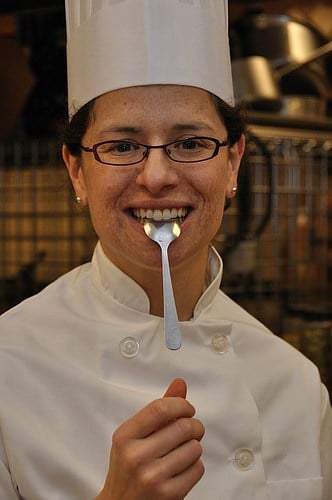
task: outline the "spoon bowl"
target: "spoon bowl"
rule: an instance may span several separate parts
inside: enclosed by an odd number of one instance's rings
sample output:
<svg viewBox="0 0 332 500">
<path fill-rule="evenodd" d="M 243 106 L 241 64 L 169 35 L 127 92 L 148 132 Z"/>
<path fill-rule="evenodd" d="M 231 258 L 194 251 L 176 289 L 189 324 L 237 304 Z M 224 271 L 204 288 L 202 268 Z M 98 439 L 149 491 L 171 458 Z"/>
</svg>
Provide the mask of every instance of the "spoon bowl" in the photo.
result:
<svg viewBox="0 0 332 500">
<path fill-rule="evenodd" d="M 179 237 L 181 232 L 180 224 L 176 221 L 168 222 L 154 222 L 150 221 L 144 223 L 144 230 L 147 236 L 152 240 L 159 244 L 167 245 L 168 246 L 171 242 Z"/>
<path fill-rule="evenodd" d="M 147 236 L 159 245 L 161 250 L 162 256 L 163 290 L 164 309 L 165 341 L 167 347 L 172 350 L 178 350 L 181 346 L 181 337 L 179 324 L 174 297 L 171 279 L 168 257 L 168 248 L 170 243 L 180 236 L 181 230 L 180 225 L 177 221 L 163 222 L 148 221 L 144 223 L 144 230 Z"/>
</svg>

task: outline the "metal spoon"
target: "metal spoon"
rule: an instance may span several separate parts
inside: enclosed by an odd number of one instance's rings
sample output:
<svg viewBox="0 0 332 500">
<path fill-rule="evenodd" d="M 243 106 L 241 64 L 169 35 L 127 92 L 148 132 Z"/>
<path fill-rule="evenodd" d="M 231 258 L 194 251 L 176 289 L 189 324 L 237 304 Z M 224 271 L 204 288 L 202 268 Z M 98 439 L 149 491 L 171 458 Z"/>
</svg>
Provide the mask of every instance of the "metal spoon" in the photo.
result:
<svg viewBox="0 0 332 500">
<path fill-rule="evenodd" d="M 180 226 L 177 222 L 173 221 L 171 222 L 144 222 L 144 231 L 149 238 L 154 241 L 160 246 L 162 254 L 163 291 L 164 305 L 165 338 L 166 346 L 170 349 L 175 350 L 180 348 L 181 344 L 181 337 L 179 325 L 172 286 L 167 250 L 170 243 L 174 240 L 179 237 L 181 231 Z"/>
</svg>

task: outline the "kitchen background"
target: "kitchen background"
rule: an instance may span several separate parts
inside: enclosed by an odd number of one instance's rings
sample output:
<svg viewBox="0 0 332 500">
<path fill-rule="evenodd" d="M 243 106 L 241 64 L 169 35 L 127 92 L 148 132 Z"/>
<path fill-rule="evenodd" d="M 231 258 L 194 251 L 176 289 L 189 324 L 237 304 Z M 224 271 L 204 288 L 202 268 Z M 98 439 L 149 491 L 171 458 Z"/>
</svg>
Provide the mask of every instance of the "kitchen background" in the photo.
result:
<svg viewBox="0 0 332 500">
<path fill-rule="evenodd" d="M 235 91 L 250 103 L 248 145 L 239 180 L 239 195 L 228 210 L 215 242 L 225 262 L 223 289 L 248 310 L 316 363 L 328 387 L 332 391 L 332 301 L 331 297 L 332 243 L 332 62 L 331 49 L 332 31 L 332 7 L 330 2 L 278 1 L 230 1 L 230 33 Z M 90 258 L 96 240 L 87 212 L 77 206 L 60 156 L 61 134 L 66 118 L 66 80 L 64 2 L 60 0 L 0 1 L 0 311 L 4 311 L 24 298 L 34 293 L 71 268 Z"/>
</svg>

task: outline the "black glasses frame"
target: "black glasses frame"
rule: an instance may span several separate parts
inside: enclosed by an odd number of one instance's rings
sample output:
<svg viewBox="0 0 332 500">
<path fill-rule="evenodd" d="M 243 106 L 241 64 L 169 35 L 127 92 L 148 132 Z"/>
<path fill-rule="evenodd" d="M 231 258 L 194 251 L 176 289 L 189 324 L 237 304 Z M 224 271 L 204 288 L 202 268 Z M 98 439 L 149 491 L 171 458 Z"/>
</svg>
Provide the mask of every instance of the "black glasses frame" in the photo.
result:
<svg viewBox="0 0 332 500">
<path fill-rule="evenodd" d="M 209 160 L 215 157 L 219 152 L 220 148 L 228 145 L 229 143 L 228 138 L 222 142 L 215 138 L 202 136 L 194 136 L 187 139 L 183 139 L 171 142 L 166 144 L 160 145 L 148 145 L 128 140 L 123 140 L 124 143 L 131 143 L 146 148 L 141 159 L 137 161 L 128 163 L 123 163 L 119 164 L 102 161 L 98 154 L 97 148 L 102 145 L 109 143 L 114 143 L 123 142 L 120 140 L 112 140 L 104 141 L 94 144 L 91 148 L 80 144 L 79 145 L 82 150 L 86 152 L 92 152 L 94 156 L 95 160 L 102 164 L 110 165 L 115 166 L 128 166 L 137 164 L 143 161 L 148 155 L 151 149 L 163 149 L 166 154 L 168 158 L 175 162 L 180 163 L 196 163 Z M 213 154 L 208 158 L 201 160 L 193 160 L 189 161 L 183 160 L 177 160 L 171 157 L 167 147 L 181 143 L 186 141 L 186 140 L 190 141 L 191 140 L 197 140 L 201 139 L 205 140 L 209 140 L 215 143 L 215 148 Z"/>
</svg>

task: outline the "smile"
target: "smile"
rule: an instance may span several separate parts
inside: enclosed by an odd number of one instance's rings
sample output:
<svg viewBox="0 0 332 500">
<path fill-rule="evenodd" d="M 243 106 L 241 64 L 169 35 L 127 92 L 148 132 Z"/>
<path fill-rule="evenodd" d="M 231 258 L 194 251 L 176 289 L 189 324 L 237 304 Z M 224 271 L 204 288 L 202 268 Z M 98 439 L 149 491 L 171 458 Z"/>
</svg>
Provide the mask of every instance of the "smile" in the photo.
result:
<svg viewBox="0 0 332 500">
<path fill-rule="evenodd" d="M 188 207 L 183 207 L 179 208 L 167 208 L 162 210 L 158 209 L 143 209 L 141 208 L 133 210 L 133 213 L 136 218 L 141 220 L 148 219 L 158 221 L 166 221 L 174 219 L 181 219 L 185 218 L 189 211 Z"/>
</svg>

